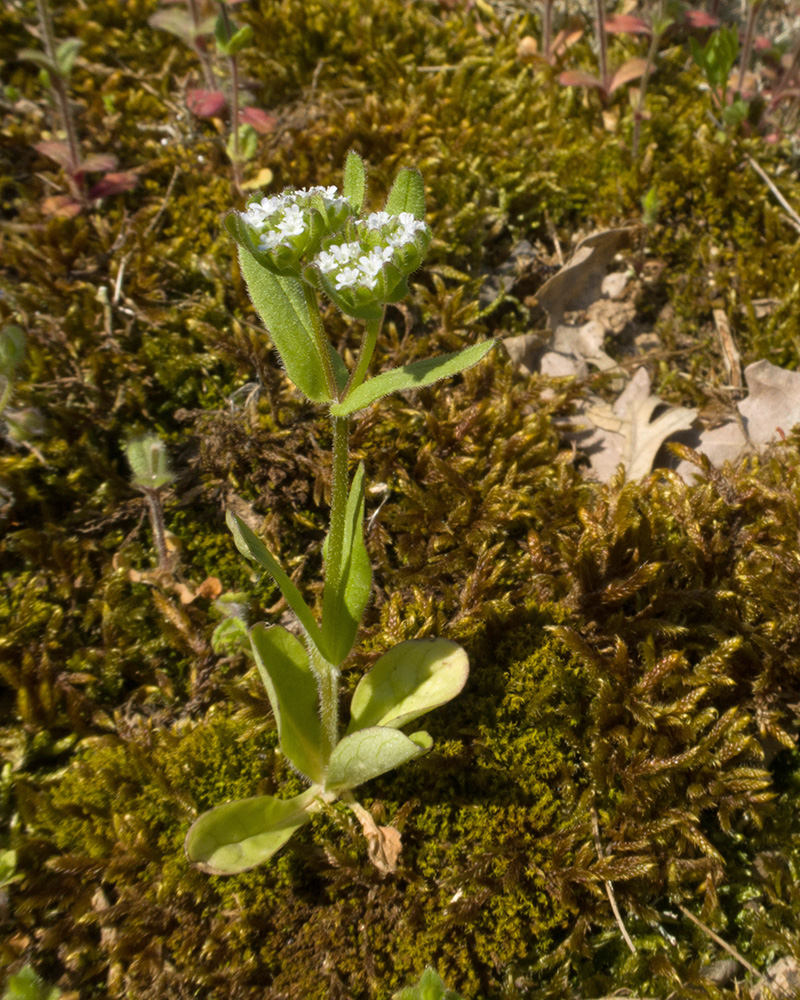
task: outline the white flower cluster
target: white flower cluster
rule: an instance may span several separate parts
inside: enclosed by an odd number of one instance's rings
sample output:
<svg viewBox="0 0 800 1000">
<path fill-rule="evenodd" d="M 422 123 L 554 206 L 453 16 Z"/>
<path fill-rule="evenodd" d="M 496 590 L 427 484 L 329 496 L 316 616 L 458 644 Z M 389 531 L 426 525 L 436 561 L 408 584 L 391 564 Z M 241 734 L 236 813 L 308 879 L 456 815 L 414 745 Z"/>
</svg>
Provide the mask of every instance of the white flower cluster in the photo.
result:
<svg viewBox="0 0 800 1000">
<path fill-rule="evenodd" d="M 316 186 L 306 189 L 301 189 L 263 198 L 259 203 L 252 203 L 241 215 L 244 221 L 256 231 L 260 237 L 259 250 L 265 251 L 273 249 L 291 237 L 303 235 L 308 223 L 308 211 L 311 198 L 316 195 L 321 195 L 326 209 L 340 210 L 346 202 L 344 198 L 338 194 L 338 189 L 334 186 L 325 187 Z"/>
<path fill-rule="evenodd" d="M 374 290 L 384 263 L 392 260 L 396 249 L 414 242 L 416 233 L 427 229 L 425 223 L 406 212 L 394 215 L 381 211 L 370 215 L 356 225 L 366 239 L 372 242 L 376 233 L 381 241 L 380 245 L 365 247 L 361 241 L 346 242 L 333 245 L 318 254 L 314 261 L 323 273 L 331 277 L 337 290 L 359 287 Z"/>
</svg>

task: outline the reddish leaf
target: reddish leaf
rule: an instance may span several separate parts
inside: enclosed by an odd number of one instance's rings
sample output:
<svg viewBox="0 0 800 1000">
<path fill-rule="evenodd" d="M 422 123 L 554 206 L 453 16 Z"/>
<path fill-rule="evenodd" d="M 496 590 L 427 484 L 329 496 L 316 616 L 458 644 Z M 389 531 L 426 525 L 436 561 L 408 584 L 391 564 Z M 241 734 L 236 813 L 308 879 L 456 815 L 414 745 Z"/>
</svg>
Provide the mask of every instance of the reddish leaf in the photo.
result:
<svg viewBox="0 0 800 1000">
<path fill-rule="evenodd" d="M 241 110 L 240 115 L 240 122 L 252 126 L 259 134 L 268 134 L 275 130 L 278 120 L 275 116 L 261 109 L 252 107 L 246 107 Z"/>
<path fill-rule="evenodd" d="M 131 171 L 109 173 L 90 189 L 88 195 L 91 200 L 98 200 L 105 197 L 133 189 L 138 183 L 138 176 Z"/>
<path fill-rule="evenodd" d="M 33 146 L 36 151 L 52 160 L 66 170 L 72 166 L 71 162 L 69 146 L 65 143 L 53 141 L 44 141 Z"/>
<path fill-rule="evenodd" d="M 44 199 L 42 203 L 42 210 L 45 214 L 68 218 L 76 216 L 81 210 L 81 204 L 75 199 L 66 195 L 54 195 Z"/>
<path fill-rule="evenodd" d="M 106 172 L 113 171 L 117 164 L 117 158 L 109 154 L 91 154 L 79 164 L 79 169 L 84 172 Z"/>
<path fill-rule="evenodd" d="M 199 117 L 211 118 L 219 116 L 224 110 L 226 106 L 225 95 L 219 91 L 211 91 L 199 89 L 188 90 L 186 96 L 186 103 L 189 110 Z"/>
<path fill-rule="evenodd" d="M 608 93 L 612 94 L 620 87 L 642 76 L 646 70 L 647 64 L 647 59 L 637 57 L 627 61 L 618 68 L 613 75 L 609 84 Z"/>
<path fill-rule="evenodd" d="M 702 10 L 694 10 L 686 12 L 685 16 L 686 20 L 691 27 L 698 28 L 714 28 L 718 27 L 720 23 L 717 18 Z"/>
<path fill-rule="evenodd" d="M 603 88 L 603 82 L 598 78 L 587 72 L 576 70 L 562 72 L 558 78 L 560 83 L 565 86 L 578 86 Z"/>
<path fill-rule="evenodd" d="M 651 28 L 642 20 L 631 15 L 621 14 L 617 14 L 609 17 L 605 22 L 605 30 L 610 33 L 647 34 L 651 34 Z"/>
</svg>

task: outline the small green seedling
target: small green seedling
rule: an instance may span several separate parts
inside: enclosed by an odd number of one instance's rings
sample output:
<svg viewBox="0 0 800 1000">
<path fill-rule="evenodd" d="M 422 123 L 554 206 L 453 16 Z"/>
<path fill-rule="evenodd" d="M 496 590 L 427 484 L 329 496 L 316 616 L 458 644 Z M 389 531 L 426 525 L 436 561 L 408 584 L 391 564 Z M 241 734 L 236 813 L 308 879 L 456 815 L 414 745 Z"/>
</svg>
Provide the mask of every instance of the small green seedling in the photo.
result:
<svg viewBox="0 0 800 1000">
<path fill-rule="evenodd" d="M 445 983 L 432 967 L 428 967 L 423 973 L 418 983 L 414 986 L 405 988 L 394 994 L 392 1000 L 463 1000 L 459 994 L 446 988 Z"/>
<path fill-rule="evenodd" d="M 343 194 L 334 187 L 287 191 L 277 196 L 252 199 L 244 212 L 231 213 L 226 225 L 239 247 L 240 266 L 254 304 L 271 335 L 288 377 L 309 400 L 327 407 L 333 426 L 332 487 L 330 528 L 323 547 L 324 575 L 321 615 L 319 621 L 293 582 L 256 534 L 236 514 L 228 513 L 228 523 L 240 552 L 269 572 L 296 618 L 300 637 L 280 625 L 258 624 L 249 631 L 252 651 L 275 717 L 281 751 L 310 787 L 290 800 L 263 795 L 223 804 L 201 815 L 188 831 L 185 846 L 189 859 L 210 874 L 236 874 L 266 861 L 321 809 L 341 798 L 358 812 L 352 789 L 425 753 L 434 743 L 427 731 L 403 732 L 403 728 L 460 693 L 468 677 L 468 658 L 461 646 L 443 639 L 409 640 L 385 652 L 357 685 L 345 734 L 339 732 L 339 679 L 341 666 L 352 650 L 371 593 L 372 572 L 364 540 L 365 468 L 361 463 L 350 481 L 348 462 L 349 417 L 391 393 L 429 385 L 478 363 L 495 344 L 490 340 L 452 354 L 415 362 L 368 379 L 368 369 L 382 326 L 386 304 L 398 302 L 408 291 L 408 277 L 420 264 L 430 244 L 422 177 L 417 170 L 403 168 L 396 177 L 383 211 L 364 215 L 365 171 L 361 157 L 351 152 L 346 159 Z M 321 290 L 347 315 L 365 323 L 360 351 L 351 370 L 325 337 L 316 291 Z"/>
</svg>

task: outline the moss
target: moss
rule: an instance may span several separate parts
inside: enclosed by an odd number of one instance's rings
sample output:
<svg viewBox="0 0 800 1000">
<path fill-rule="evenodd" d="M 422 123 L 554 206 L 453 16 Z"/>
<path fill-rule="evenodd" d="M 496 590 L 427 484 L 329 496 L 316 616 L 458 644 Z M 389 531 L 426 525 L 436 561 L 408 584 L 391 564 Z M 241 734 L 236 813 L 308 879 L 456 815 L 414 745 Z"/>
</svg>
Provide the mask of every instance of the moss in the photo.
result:
<svg viewBox="0 0 800 1000">
<path fill-rule="evenodd" d="M 208 645 L 213 620 L 203 599 L 183 607 L 169 588 L 131 582 L 125 568 L 148 569 L 153 555 L 121 447 L 133 431 L 157 431 L 167 441 L 180 478 L 165 500 L 167 524 L 185 545 L 178 572 L 190 583 L 217 575 L 227 589 L 248 592 L 251 620 L 281 616 L 274 589 L 235 554 L 220 511 L 238 495 L 312 601 L 316 597 L 327 491 L 328 423 L 289 388 L 249 302 L 221 221 L 236 202 L 218 124 L 186 113 L 181 89 L 201 82 L 194 53 L 146 24 L 156 2 L 120 6 L 95 0 L 55 12 L 59 37 L 78 34 L 85 44 L 69 87 L 83 150 L 114 153 L 141 183 L 68 221 L 45 215 L 43 198 L 66 188 L 64 176 L 32 147 L 57 127 L 34 66 L 17 59 L 33 4 L 0 12 L 0 60 L 27 103 L 2 113 L 0 320 L 20 323 L 30 337 L 13 404 L 40 408 L 47 430 L 26 449 L 3 444 L 0 743 L 13 765 L 23 883 L 10 886 L 11 929 L 2 926 L 2 956 L 84 996 L 171 995 L 272 996 L 379 997 L 434 963 L 465 996 L 538 998 L 611 993 L 623 985 L 650 996 L 710 988 L 701 968 L 715 948 L 675 915 L 679 902 L 695 909 L 759 963 L 797 949 L 796 762 L 787 749 L 774 765 L 783 783 L 771 788 L 760 748 L 792 743 L 797 682 L 797 443 L 689 488 L 664 475 L 633 485 L 585 486 L 553 426 L 584 388 L 517 377 L 499 352 L 459 380 L 367 410 L 354 421 L 352 458 L 367 461 L 369 537 L 376 589 L 357 651 L 344 668 L 346 689 L 391 642 L 439 632 L 460 640 L 472 653 L 472 679 L 464 696 L 431 719 L 435 754 L 364 789 L 377 816 L 402 826 L 406 852 L 400 873 L 385 880 L 367 866 L 361 836 L 341 809 L 316 820 L 271 867 L 227 882 L 188 870 L 180 847 L 193 812 L 230 795 L 298 787 L 277 756 L 265 698 L 243 655 L 219 664 Z M 516 41 L 539 27 L 505 6 L 264 0 L 236 14 L 253 25 L 258 44 L 241 58 L 249 96 L 279 118 L 251 166 L 273 170 L 274 186 L 336 183 L 348 147 L 365 154 L 377 200 L 403 162 L 422 167 L 436 242 L 403 310 L 390 309 L 374 369 L 532 329 L 536 318 L 522 301 L 485 309 L 480 287 L 518 239 L 531 239 L 544 277 L 554 232 L 565 247 L 584 231 L 639 219 L 641 195 L 654 187 L 661 213 L 630 259 L 638 272 L 659 265 L 639 305 L 666 345 L 655 378 L 669 399 L 704 404 L 723 377 L 709 311 L 725 307 L 745 358 L 796 364 L 797 240 L 746 159 L 752 154 L 795 205 L 800 196 L 788 148 L 716 136 L 681 51 L 662 52 L 649 92 L 640 163 L 629 162 L 631 115 L 623 87 L 609 103 L 618 131 L 606 131 L 597 100 L 516 62 Z M 640 955 L 631 958 L 607 903 L 604 879 L 609 876 Z M 356 344 L 354 327 L 328 314 L 334 343 L 345 353 Z M 594 66 L 587 41 L 569 51 L 573 65 Z M 758 298 L 779 300 L 769 317 L 755 317 Z M 232 395 L 257 377 L 259 393 Z M 153 80 L 154 59 L 172 72 Z"/>
<path fill-rule="evenodd" d="M 384 879 L 365 862 L 363 840 L 342 810 L 318 820 L 270 866 L 231 879 L 209 878 L 188 868 L 181 846 L 193 813 L 233 797 L 300 790 L 274 751 L 274 731 L 253 738 L 251 721 L 212 712 L 201 724 L 177 726 L 172 732 L 150 725 L 134 726 L 125 737 L 88 739 L 72 764 L 47 793 L 23 785 L 19 802 L 38 847 L 20 856 L 25 878 L 25 926 L 44 926 L 81 960 L 61 975 L 88 996 L 97 984 L 78 970 L 120 963 L 119 982 L 109 995 L 125 995 L 125 988 L 150 996 L 173 980 L 220 995 L 256 996 L 266 983 L 290 996 L 382 996 L 436 956 L 447 963 L 452 978 L 470 989 L 497 991 L 495 966 L 517 963 L 564 921 L 564 913 L 547 897 L 545 873 L 551 861 L 542 835 L 556 825 L 559 803 L 553 788 L 571 773 L 558 715 L 563 695 L 557 681 L 566 664 L 541 631 L 547 616 L 536 612 L 502 639 L 496 662 L 476 673 L 471 689 L 452 712 L 438 712 L 431 723 L 441 745 L 420 765 L 374 783 L 372 807 L 382 816 L 402 815 L 404 862 L 396 875 Z M 131 949 L 148 934 L 148 963 Z M 110 905 L 86 907 L 99 892 Z M 545 714 L 530 712 L 534 691 Z M 83 904 L 74 901 L 78 881 Z M 49 875 L 40 874 L 45 856 Z"/>
</svg>

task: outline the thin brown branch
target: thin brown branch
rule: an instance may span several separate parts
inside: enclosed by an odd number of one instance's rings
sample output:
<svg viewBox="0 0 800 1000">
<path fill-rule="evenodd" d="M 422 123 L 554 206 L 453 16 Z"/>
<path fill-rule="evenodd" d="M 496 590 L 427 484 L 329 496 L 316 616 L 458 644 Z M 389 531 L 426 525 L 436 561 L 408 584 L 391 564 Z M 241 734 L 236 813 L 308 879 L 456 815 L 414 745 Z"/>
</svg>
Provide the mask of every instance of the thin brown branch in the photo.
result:
<svg viewBox="0 0 800 1000">
<path fill-rule="evenodd" d="M 623 937 L 630 950 L 633 954 L 637 954 L 637 950 L 625 927 L 620 911 L 618 907 L 612 883 L 608 880 L 604 880 L 606 890 L 615 919 Z M 605 858 L 600 838 L 598 818 L 594 804 L 591 809 L 591 818 L 597 856 L 601 859 Z"/>
<path fill-rule="evenodd" d="M 779 994 L 791 1000 L 791 996 L 785 988 L 771 977 L 768 972 L 762 973 L 757 969 L 739 952 L 718 935 L 702 921 L 681 904 L 677 904 L 680 911 L 712 940 L 735 959 L 752 974 L 761 979 L 766 979 Z"/>
</svg>

